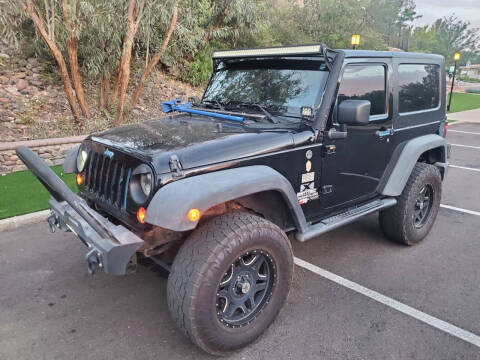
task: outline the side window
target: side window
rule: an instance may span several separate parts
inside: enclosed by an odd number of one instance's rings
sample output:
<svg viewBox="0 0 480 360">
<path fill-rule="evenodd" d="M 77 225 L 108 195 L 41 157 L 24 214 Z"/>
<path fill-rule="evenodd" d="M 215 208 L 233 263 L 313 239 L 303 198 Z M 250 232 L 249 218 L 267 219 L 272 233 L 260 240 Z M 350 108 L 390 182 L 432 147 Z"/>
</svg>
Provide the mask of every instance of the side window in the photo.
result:
<svg viewBox="0 0 480 360">
<path fill-rule="evenodd" d="M 371 110 L 370 115 L 382 115 L 387 113 L 386 100 L 386 68 L 382 65 L 374 64 L 376 65 L 347 65 L 345 69 L 338 93 L 338 104 L 347 99 L 364 100 L 369 100 L 371 103 Z"/>
<path fill-rule="evenodd" d="M 399 77 L 399 112 L 402 113 L 425 110 L 435 108 L 439 105 L 439 95 L 440 69 L 439 65 L 419 64 L 400 64 L 398 69 Z"/>
</svg>

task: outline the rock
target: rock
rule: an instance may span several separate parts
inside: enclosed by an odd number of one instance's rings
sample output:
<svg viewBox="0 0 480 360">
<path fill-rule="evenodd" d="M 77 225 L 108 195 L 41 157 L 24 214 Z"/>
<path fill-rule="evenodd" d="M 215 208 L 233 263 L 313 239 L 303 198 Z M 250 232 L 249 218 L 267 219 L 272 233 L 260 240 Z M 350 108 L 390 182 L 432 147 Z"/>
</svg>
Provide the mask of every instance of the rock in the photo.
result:
<svg viewBox="0 0 480 360">
<path fill-rule="evenodd" d="M 27 88 L 28 86 L 28 82 L 26 80 L 22 79 L 21 79 L 17 81 L 16 86 L 17 90 L 20 91 L 21 91 Z"/>
<path fill-rule="evenodd" d="M 0 84 L 6 84 L 10 81 L 9 80 L 6 76 L 0 76 Z"/>
<path fill-rule="evenodd" d="M 37 95 L 39 92 L 38 88 L 34 86 L 30 86 L 23 91 L 27 93 L 28 94 L 33 95 Z"/>
<path fill-rule="evenodd" d="M 19 72 L 21 73 L 16 73 L 15 76 L 19 79 L 24 79 L 27 75 L 27 73 L 25 72 Z"/>
<path fill-rule="evenodd" d="M 38 80 L 33 80 L 32 79 L 31 84 L 38 87 L 40 87 L 44 84 L 40 81 Z"/>
<path fill-rule="evenodd" d="M 5 59 L 10 59 L 10 56 L 9 55 L 4 53 L 0 53 L 0 58 Z"/>
<path fill-rule="evenodd" d="M 38 65 L 38 61 L 37 59 L 32 57 L 33 58 L 28 58 L 27 60 L 28 64 L 32 65 L 30 66 L 34 66 Z"/>
</svg>

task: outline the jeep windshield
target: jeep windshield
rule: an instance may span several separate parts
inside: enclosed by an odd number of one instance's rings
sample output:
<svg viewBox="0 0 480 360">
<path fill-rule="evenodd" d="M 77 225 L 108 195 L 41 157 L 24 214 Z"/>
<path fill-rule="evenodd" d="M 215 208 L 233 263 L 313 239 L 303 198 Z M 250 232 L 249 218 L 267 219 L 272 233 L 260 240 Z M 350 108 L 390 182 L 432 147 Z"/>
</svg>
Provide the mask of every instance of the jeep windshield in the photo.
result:
<svg viewBox="0 0 480 360">
<path fill-rule="evenodd" d="M 300 123 L 300 110 L 302 106 L 314 107 L 325 84 L 328 74 L 328 69 L 323 61 L 319 59 L 282 59 L 278 59 L 230 60 L 224 60 L 219 62 L 206 89 L 202 100 L 203 104 L 227 110 L 242 108 L 248 111 L 263 114 L 262 108 L 288 123 Z"/>
</svg>

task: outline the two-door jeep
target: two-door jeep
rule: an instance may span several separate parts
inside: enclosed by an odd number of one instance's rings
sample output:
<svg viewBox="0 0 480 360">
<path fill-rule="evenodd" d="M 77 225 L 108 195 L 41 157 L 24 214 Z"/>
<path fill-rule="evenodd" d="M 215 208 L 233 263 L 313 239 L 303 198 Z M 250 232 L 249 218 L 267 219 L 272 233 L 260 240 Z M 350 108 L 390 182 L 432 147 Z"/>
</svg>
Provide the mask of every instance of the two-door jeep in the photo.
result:
<svg viewBox="0 0 480 360">
<path fill-rule="evenodd" d="M 448 148 L 444 138 L 446 131 L 444 58 L 436 55 L 367 51 L 332 50 L 321 44 L 213 52 L 214 72 L 201 99 L 163 101 L 164 118 L 120 127 L 92 135 L 66 156 L 64 172 L 77 174 L 78 195 L 73 193 L 35 154 L 25 147 L 16 148 L 18 155 L 51 193 L 49 227 L 73 232 L 86 244 L 88 269 L 93 273 L 97 267 L 110 274 L 122 275 L 134 271 L 138 257 L 148 257 L 169 271 L 167 293 L 169 309 L 176 324 L 195 344 L 211 354 L 225 354 L 252 342 L 272 323 L 284 304 L 292 282 L 293 258 L 289 236 L 303 242 L 378 210 L 380 226 L 387 237 L 402 244 L 413 245 L 425 238 L 434 223 L 440 203 L 442 182 L 448 167 Z"/>
</svg>

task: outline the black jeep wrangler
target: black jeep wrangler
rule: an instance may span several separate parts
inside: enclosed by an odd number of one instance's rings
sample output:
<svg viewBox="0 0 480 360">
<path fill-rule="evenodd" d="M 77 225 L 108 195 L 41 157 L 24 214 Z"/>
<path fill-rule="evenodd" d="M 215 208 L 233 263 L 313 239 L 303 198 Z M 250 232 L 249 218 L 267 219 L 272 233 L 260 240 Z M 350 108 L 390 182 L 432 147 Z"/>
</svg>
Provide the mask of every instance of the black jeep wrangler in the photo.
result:
<svg viewBox="0 0 480 360">
<path fill-rule="evenodd" d="M 51 193 L 49 227 L 74 232 L 87 247 L 87 268 L 93 273 L 97 267 L 110 274 L 121 275 L 134 271 L 138 257 L 149 258 L 169 271 L 167 298 L 172 317 L 184 334 L 205 351 L 214 354 L 224 354 L 251 343 L 272 323 L 284 304 L 292 281 L 293 257 L 289 236 L 303 242 L 378 210 L 380 226 L 387 237 L 404 245 L 413 245 L 424 239 L 432 227 L 439 209 L 442 182 L 448 167 L 448 147 L 444 138 L 446 131 L 444 58 L 436 55 L 392 52 L 332 50 L 321 44 L 213 52 L 214 71 L 202 99 L 164 101 L 161 106 L 168 115 L 163 118 L 120 127 L 92 135 L 68 154 L 64 166 L 65 173 L 76 173 L 78 195 L 74 194 L 29 148 L 17 147 L 18 155 Z"/>
</svg>

